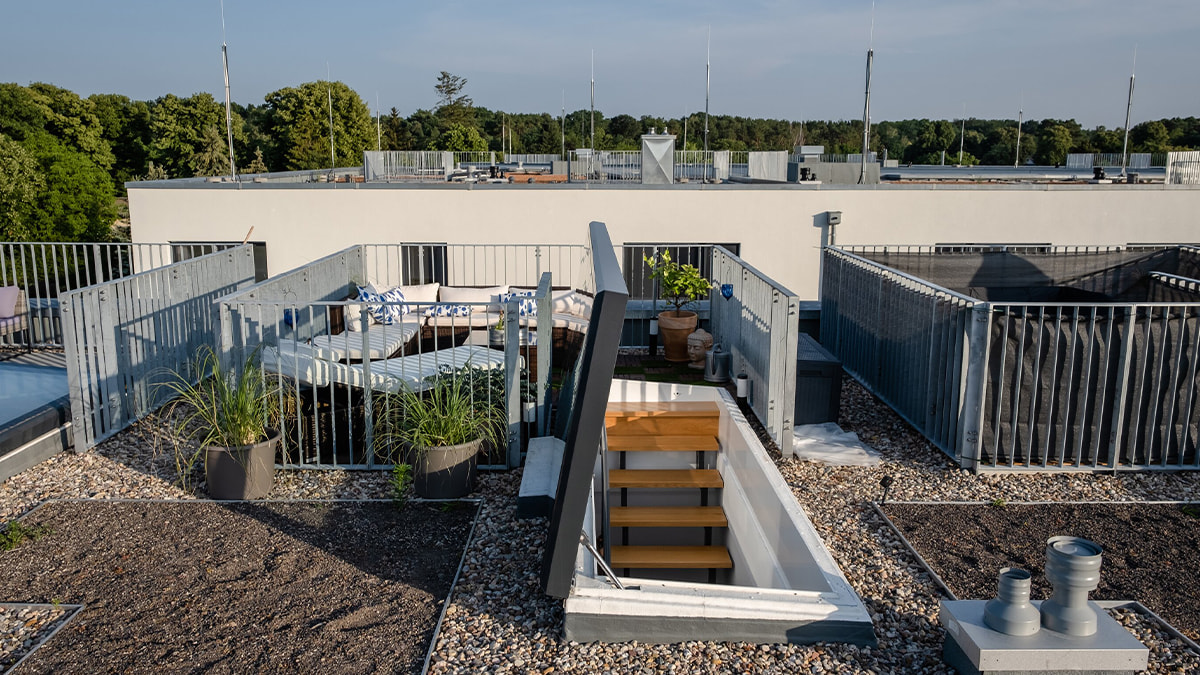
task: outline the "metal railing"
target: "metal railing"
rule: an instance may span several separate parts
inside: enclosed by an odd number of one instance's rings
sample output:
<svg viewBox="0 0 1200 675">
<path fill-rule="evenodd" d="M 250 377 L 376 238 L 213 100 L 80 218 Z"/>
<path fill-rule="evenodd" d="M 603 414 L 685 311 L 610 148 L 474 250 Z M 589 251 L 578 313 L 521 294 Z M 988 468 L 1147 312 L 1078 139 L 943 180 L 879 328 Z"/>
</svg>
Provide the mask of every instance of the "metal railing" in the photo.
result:
<svg viewBox="0 0 1200 675">
<path fill-rule="evenodd" d="M 136 273 L 160 267 L 201 252 L 210 252 L 212 245 L 205 251 L 202 246 L 176 245 L 161 243 L 76 243 L 4 242 L 0 245 L 0 286 L 15 285 L 25 292 L 28 307 L 27 330 L 0 337 L 0 344 L 28 347 L 63 347 L 63 341 L 59 297 L 60 293 L 129 276 Z"/>
<path fill-rule="evenodd" d="M 717 245 L 711 249 L 713 297 L 710 301 L 711 329 L 715 344 L 719 344 L 732 354 L 733 375 L 745 372 L 750 382 L 749 404 L 785 457 L 792 456 L 792 447 L 799 324 L 798 320 L 799 298 L 789 290 L 763 274 L 723 247 Z"/>
<path fill-rule="evenodd" d="M 496 163 L 496 153 L 489 151 L 457 151 L 452 153 L 453 160 L 453 166 L 457 167 L 464 164 L 475 165 L 491 165 Z"/>
<path fill-rule="evenodd" d="M 929 438 L 938 447 L 954 457 L 959 444 L 959 411 L 962 404 L 959 380 L 965 369 L 963 336 L 978 301 L 839 249 L 826 248 L 823 256 L 821 288 L 821 342 L 841 359 L 844 368 Z"/>
<path fill-rule="evenodd" d="M 214 300 L 254 281 L 254 246 L 244 245 L 60 294 L 66 364 L 76 451 L 85 451 L 160 406 L 171 394 L 158 384 L 170 378 L 170 371 L 185 373 L 198 347 L 213 344 L 217 319 Z"/>
<path fill-rule="evenodd" d="M 580 182 L 641 182 L 641 151 L 622 151 L 608 150 L 591 153 L 577 151 L 570 152 L 570 180 Z"/>
<path fill-rule="evenodd" d="M 558 286 L 590 290 L 590 260 L 585 246 L 572 244 L 477 244 L 405 243 L 401 244 L 371 244 L 363 246 L 363 281 L 388 286 L 437 282 L 444 285 L 463 286 L 486 286 L 505 285 L 521 287 L 535 287 L 544 272 L 550 272 Z"/>
<path fill-rule="evenodd" d="M 1152 469 L 1198 469 L 1197 424 L 1200 419 L 1200 384 L 1196 366 L 1200 348 L 1200 281 L 1148 271 L 1151 298 L 1170 293 L 1171 302 L 1107 303 L 1010 303 L 977 300 L 841 249 L 826 248 L 822 259 L 822 342 L 841 358 L 846 369 L 961 465 L 979 470 Z"/>
<path fill-rule="evenodd" d="M 1071 153 L 1067 155 L 1065 164 L 1066 168 L 1081 169 L 1090 169 L 1094 167 L 1113 168 L 1118 168 L 1122 166 L 1123 157 L 1121 153 Z M 1147 169 L 1153 166 L 1164 166 L 1165 156 L 1160 153 L 1156 157 L 1150 153 L 1129 153 L 1125 159 L 1125 166 L 1129 169 Z M 1160 163 L 1155 163 L 1156 158 Z"/>
<path fill-rule="evenodd" d="M 1200 151 L 1167 152 L 1165 184 L 1170 185 L 1200 185 Z"/>
<path fill-rule="evenodd" d="M 452 153 L 439 151 L 363 151 L 363 173 L 367 182 L 444 182 L 449 172 L 455 165 Z"/>
<path fill-rule="evenodd" d="M 483 468 L 512 468 L 520 462 L 521 422 L 529 412 L 534 432 L 544 433 L 549 425 L 549 390 L 553 345 L 552 284 L 561 273 L 563 282 L 584 290 L 591 288 L 589 251 L 583 245 L 491 245 L 391 244 L 353 246 L 221 299 L 222 352 L 232 360 L 242 359 L 261 344 L 280 356 L 270 370 L 301 404 L 298 416 L 289 422 L 289 439 L 298 451 L 284 462 L 286 468 L 383 468 L 392 460 L 376 446 L 376 425 L 391 419 L 374 408 L 391 400 L 378 397 L 394 370 L 414 365 L 414 360 L 386 362 L 387 356 L 441 361 L 438 351 L 464 346 L 503 350 L 503 368 L 468 369 L 464 375 L 484 405 L 501 408 L 508 425 L 505 448 L 492 448 Z M 505 302 L 431 302 L 409 298 L 404 302 L 381 302 L 379 306 L 407 308 L 406 318 L 394 326 L 370 322 L 369 308 L 356 301 L 355 284 L 373 283 L 379 288 L 435 282 L 450 286 L 523 286 L 533 291 L 537 318 L 521 314 L 519 300 Z M 348 348 L 344 354 L 308 355 L 309 344 L 323 350 L 333 335 Z M 425 310 L 447 309 L 451 304 L 468 308 L 466 315 L 426 316 Z M 491 331 L 503 315 L 503 338 Z M 388 345 L 382 354 L 376 344 Z"/>
<path fill-rule="evenodd" d="M 533 153 L 509 153 L 503 157 L 506 163 L 519 164 L 527 164 L 550 165 L 554 162 L 564 159 L 559 154 Z"/>
</svg>

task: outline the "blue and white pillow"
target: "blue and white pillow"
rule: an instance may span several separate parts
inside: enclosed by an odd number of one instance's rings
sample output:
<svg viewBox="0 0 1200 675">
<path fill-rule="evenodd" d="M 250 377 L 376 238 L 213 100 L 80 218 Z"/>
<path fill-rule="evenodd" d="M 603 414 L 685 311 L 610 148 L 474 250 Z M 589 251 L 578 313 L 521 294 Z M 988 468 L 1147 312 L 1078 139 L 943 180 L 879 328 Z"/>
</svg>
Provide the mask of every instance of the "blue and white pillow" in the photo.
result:
<svg viewBox="0 0 1200 675">
<path fill-rule="evenodd" d="M 405 303 L 406 299 L 402 291 L 398 287 L 394 287 L 385 291 L 381 294 L 383 299 L 387 302 L 399 303 L 387 309 L 393 310 L 397 317 L 411 313 L 411 307 Z"/>
<path fill-rule="evenodd" d="M 376 292 L 372 286 L 364 287 L 358 286 L 358 301 L 365 304 L 368 310 L 376 322 L 385 325 L 391 325 L 401 318 L 403 305 L 384 305 L 378 303 L 397 301 L 401 303 L 404 299 L 403 294 L 396 289 L 391 289 L 383 293 Z M 395 298 L 393 294 L 399 294 L 399 299 Z"/>
<path fill-rule="evenodd" d="M 471 307 L 467 305 L 458 305 L 434 304 L 425 309 L 424 316 L 429 317 L 468 317 L 471 313 Z"/>
<path fill-rule="evenodd" d="M 516 299 L 520 299 L 519 310 L 520 317 L 537 317 L 537 302 L 535 298 L 536 290 L 521 290 L 499 295 L 499 300 L 502 305 L 506 305 L 511 300 Z"/>
</svg>

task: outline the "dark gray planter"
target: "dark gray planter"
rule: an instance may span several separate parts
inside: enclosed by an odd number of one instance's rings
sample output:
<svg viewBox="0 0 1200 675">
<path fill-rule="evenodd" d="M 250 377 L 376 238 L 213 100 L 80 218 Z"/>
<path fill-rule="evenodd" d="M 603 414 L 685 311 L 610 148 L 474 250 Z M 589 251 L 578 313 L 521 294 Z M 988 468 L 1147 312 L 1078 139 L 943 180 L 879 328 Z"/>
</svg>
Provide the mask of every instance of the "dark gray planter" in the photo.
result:
<svg viewBox="0 0 1200 675">
<path fill-rule="evenodd" d="M 267 430 L 267 439 L 256 444 L 232 447 L 210 446 L 206 448 L 206 477 L 208 494 L 214 499 L 227 500 L 258 499 L 267 496 L 273 487 L 276 445 L 280 434 L 275 430 Z"/>
<path fill-rule="evenodd" d="M 418 496 L 429 499 L 450 499 L 462 497 L 472 492 L 474 487 L 478 455 L 483 446 L 483 439 L 476 440 L 458 445 L 415 449 L 414 488 Z"/>
</svg>

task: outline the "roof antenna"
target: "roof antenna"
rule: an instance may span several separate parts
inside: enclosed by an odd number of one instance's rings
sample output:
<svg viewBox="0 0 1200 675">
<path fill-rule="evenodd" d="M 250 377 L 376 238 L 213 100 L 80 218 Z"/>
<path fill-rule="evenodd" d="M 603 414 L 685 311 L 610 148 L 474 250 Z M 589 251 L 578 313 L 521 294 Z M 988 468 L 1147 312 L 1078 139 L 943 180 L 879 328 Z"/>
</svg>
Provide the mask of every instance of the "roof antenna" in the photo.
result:
<svg viewBox="0 0 1200 675">
<path fill-rule="evenodd" d="M 873 0 L 871 13 L 869 47 L 866 65 L 866 83 L 864 107 L 862 152 L 860 173 L 858 184 L 865 184 L 865 169 L 869 152 L 870 132 L 870 95 L 873 61 L 873 40 L 875 4 Z"/>
<path fill-rule="evenodd" d="M 1021 93 L 1021 104 L 1019 108 L 1018 126 L 1017 130 L 1016 149 L 1016 156 L 1014 160 L 1014 168 L 1019 166 L 1020 162 L 1020 145 L 1023 122 L 1023 90 Z"/>
<path fill-rule="evenodd" d="M 331 87 L 331 77 L 329 63 L 327 60 L 327 95 L 329 115 L 330 144 L 331 146 L 331 167 L 329 175 L 332 180 L 334 171 L 336 167 L 336 159 L 334 139 L 333 117 Z"/>
<path fill-rule="evenodd" d="M 705 164 L 705 182 L 708 182 L 707 168 L 708 157 L 709 109 L 711 73 L 711 24 L 708 28 L 706 47 L 706 90 L 705 113 L 704 138 Z"/>
<path fill-rule="evenodd" d="M 220 0 L 220 9 L 222 33 L 222 52 L 225 92 L 225 106 L 229 152 L 230 174 L 231 180 L 237 181 L 233 142 L 229 75 L 225 29 L 225 21 L 223 7 L 223 0 Z"/>
<path fill-rule="evenodd" d="M 1130 124 L 1130 117 L 1132 101 L 1132 97 L 1134 93 L 1134 73 L 1136 69 L 1136 61 L 1137 47 L 1135 43 L 1133 54 L 1133 65 L 1130 78 L 1128 95 L 1123 148 L 1122 157 L 1122 168 L 1121 175 L 1123 178 L 1126 174 L 1128 144 Z"/>
<path fill-rule="evenodd" d="M 379 102 L 379 93 L 377 90 L 376 95 L 376 106 L 377 130 L 377 151 L 381 151 L 381 112 Z"/>
</svg>

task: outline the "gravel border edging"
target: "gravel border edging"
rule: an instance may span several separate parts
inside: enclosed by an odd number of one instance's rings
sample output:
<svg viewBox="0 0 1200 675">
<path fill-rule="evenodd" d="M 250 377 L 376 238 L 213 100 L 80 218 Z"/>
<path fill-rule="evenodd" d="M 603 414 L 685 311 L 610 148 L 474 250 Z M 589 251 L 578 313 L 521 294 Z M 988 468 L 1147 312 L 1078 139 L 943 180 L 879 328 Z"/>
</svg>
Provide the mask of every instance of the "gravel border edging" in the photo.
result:
<svg viewBox="0 0 1200 675">
<path fill-rule="evenodd" d="M 913 556 L 920 567 L 931 579 L 947 599 L 954 601 L 959 599 L 949 588 L 945 583 L 886 514 L 881 509 L 879 503 L 872 501 L 869 503 L 877 515 L 881 517 L 886 524 L 904 545 L 909 554 Z"/>
<path fill-rule="evenodd" d="M 1140 613 L 1157 623 L 1170 635 L 1184 644 L 1200 657 L 1200 645 L 1185 635 L 1156 613 L 1138 601 L 1134 600 L 1092 600 L 1096 604 L 1105 610 L 1116 609 L 1131 609 Z M 878 502 L 870 501 L 870 505 L 899 539 L 924 572 L 928 574 L 949 601 L 959 599 L 950 589 L 894 523 L 882 510 Z M 968 502 L 904 501 L 891 503 L 898 504 L 930 505 L 945 504 L 986 506 L 989 502 Z M 1195 503 L 1180 501 L 1165 501 L 1123 502 L 1128 505 L 1140 503 L 1181 505 Z M 1046 505 L 1060 504 L 1053 502 L 1008 502 L 1013 505 Z M 1077 502 L 1081 503 L 1111 504 L 1120 502 Z"/>
<path fill-rule="evenodd" d="M 467 552 L 474 538 L 478 523 L 483 513 L 484 497 L 474 499 L 452 500 L 426 500 L 430 501 L 457 501 L 474 502 L 476 506 L 476 514 L 472 521 L 455 574 L 443 603 L 435 626 L 421 671 L 422 675 L 428 673 L 447 611 L 451 603 L 466 560 Z"/>
<path fill-rule="evenodd" d="M 4 670 L 0 670 L 0 674 L 13 672 L 38 649 L 45 644 L 75 617 L 84 606 L 83 604 L 76 604 L 18 603 L 0 602 L 0 606 L 9 609 L 31 608 L 40 609 L 66 610 L 65 614 L 59 618 L 51 630 L 42 638 L 30 646 L 28 650 L 22 654 L 20 658 Z"/>
</svg>

